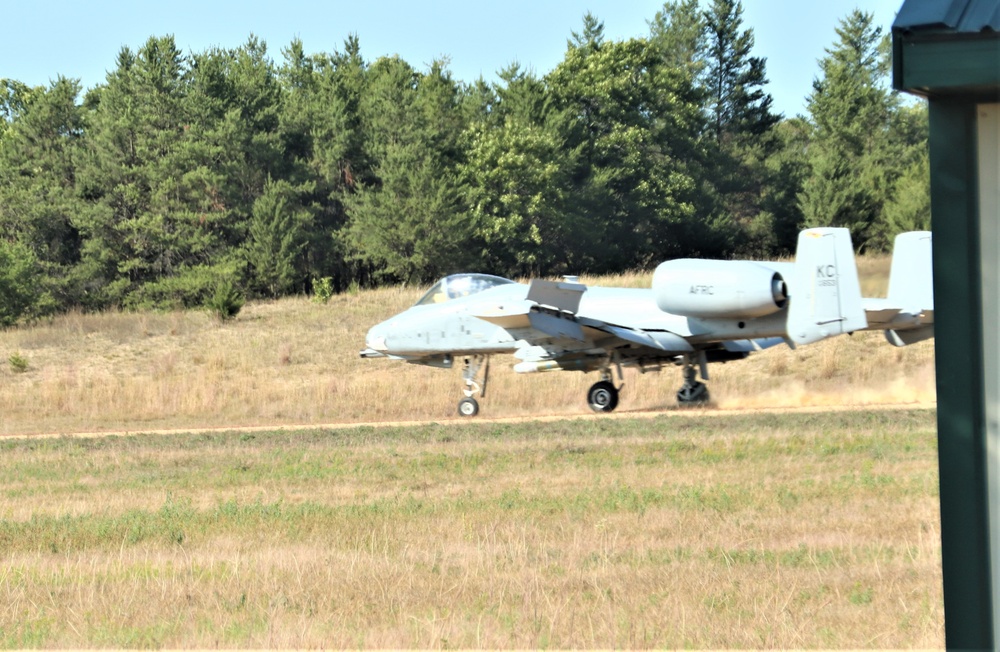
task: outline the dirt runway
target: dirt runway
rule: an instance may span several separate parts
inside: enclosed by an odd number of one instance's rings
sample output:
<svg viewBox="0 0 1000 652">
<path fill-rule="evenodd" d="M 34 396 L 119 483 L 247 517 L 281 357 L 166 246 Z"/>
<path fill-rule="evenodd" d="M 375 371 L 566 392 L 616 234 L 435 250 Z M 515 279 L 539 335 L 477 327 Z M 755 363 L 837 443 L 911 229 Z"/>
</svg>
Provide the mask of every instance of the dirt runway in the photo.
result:
<svg viewBox="0 0 1000 652">
<path fill-rule="evenodd" d="M 231 432 L 246 433 L 280 431 L 325 430 L 342 430 L 360 428 L 392 428 L 425 426 L 431 424 L 447 426 L 476 423 L 513 423 L 536 422 L 541 423 L 576 420 L 680 418 L 692 418 L 742 414 L 815 413 L 869 410 L 930 409 L 936 408 L 936 402 L 907 402 L 903 403 L 874 403 L 827 405 L 737 408 L 699 407 L 676 408 L 660 410 L 620 411 L 610 414 L 583 413 L 575 414 L 503 417 L 483 417 L 465 418 L 457 416 L 445 419 L 434 419 L 419 421 L 380 421 L 282 424 L 272 425 L 195 427 L 163 429 L 139 429 L 0 435 L 0 440 L 71 438 L 91 438 L 154 435 L 198 434 Z"/>
</svg>

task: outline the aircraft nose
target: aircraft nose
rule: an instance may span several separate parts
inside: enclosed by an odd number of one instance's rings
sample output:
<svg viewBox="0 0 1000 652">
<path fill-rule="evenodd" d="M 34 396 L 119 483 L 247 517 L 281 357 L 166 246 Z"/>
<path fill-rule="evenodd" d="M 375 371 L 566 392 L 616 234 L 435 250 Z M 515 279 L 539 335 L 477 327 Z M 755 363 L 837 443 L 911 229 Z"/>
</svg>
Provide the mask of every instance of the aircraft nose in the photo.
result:
<svg viewBox="0 0 1000 652">
<path fill-rule="evenodd" d="M 371 328 L 368 332 L 365 339 L 365 343 L 368 348 L 381 352 L 385 352 L 388 350 L 387 337 L 388 326 L 384 322 Z"/>
</svg>

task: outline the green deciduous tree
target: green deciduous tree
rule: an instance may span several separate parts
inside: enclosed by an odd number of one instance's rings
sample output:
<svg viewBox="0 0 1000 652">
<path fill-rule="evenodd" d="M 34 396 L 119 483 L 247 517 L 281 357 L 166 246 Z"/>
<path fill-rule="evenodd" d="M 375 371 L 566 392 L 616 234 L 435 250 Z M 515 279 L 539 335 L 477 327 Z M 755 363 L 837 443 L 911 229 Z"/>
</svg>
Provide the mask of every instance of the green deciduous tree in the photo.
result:
<svg viewBox="0 0 1000 652">
<path fill-rule="evenodd" d="M 599 271 L 645 265 L 694 248 L 696 235 L 705 225 L 702 194 L 695 178 L 702 156 L 698 140 L 702 125 L 698 101 L 689 72 L 668 66 L 657 46 L 645 38 L 618 42 L 604 42 L 600 31 L 589 21 L 584 24 L 587 37 L 571 42 L 562 63 L 547 77 L 567 151 L 573 154 L 568 163 L 571 181 L 569 215 L 597 248 L 580 243 L 592 261 L 588 268 Z"/>
<path fill-rule="evenodd" d="M 879 247 L 888 250 L 895 235 L 906 231 L 929 230 L 931 226 L 930 201 L 930 172 L 929 153 L 926 147 L 922 147 L 917 153 L 917 158 L 903 169 L 894 186 L 892 195 L 885 205 L 880 226 L 876 231 Z"/>
<path fill-rule="evenodd" d="M 25 113 L 33 95 L 41 89 L 34 89 L 19 81 L 6 78 L 0 78 L 0 140 L 13 123 Z"/>
<path fill-rule="evenodd" d="M 521 276 L 567 270 L 575 258 L 574 249 L 582 243 L 572 233 L 582 225 L 575 224 L 566 205 L 566 195 L 570 188 L 562 158 L 562 145 L 552 132 L 517 117 L 511 117 L 499 128 L 480 127 L 471 131 L 468 158 L 461 171 L 468 182 L 468 201 L 475 230 L 483 248 L 482 261 L 485 269 L 509 276 Z"/>
</svg>

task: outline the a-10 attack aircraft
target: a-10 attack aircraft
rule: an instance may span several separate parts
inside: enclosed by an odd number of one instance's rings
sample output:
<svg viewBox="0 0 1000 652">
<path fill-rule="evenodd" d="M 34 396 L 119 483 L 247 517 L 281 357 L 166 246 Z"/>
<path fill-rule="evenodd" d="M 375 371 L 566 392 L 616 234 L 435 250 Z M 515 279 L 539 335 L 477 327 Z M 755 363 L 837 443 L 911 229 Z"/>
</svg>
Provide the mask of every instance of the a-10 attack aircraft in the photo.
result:
<svg viewBox="0 0 1000 652">
<path fill-rule="evenodd" d="M 888 341 L 899 347 L 933 337 L 933 294 L 931 276 L 931 232 L 910 232 L 896 236 L 887 298 L 862 298 L 849 230 L 841 228 L 812 228 L 799 233 L 795 262 L 680 259 L 664 262 L 656 269 L 650 289 L 588 287 L 569 279 L 565 282 L 533 280 L 527 285 L 485 274 L 456 274 L 440 280 L 413 307 L 369 329 L 362 358 L 390 358 L 434 367 L 451 368 L 456 358 L 464 359 L 464 396 L 457 405 L 460 415 L 473 416 L 480 410 L 475 395 L 485 395 L 491 354 L 513 354 L 519 361 L 513 369 L 521 373 L 563 370 L 597 371 L 601 377 L 587 392 L 588 405 L 597 412 L 610 412 L 618 406 L 620 385 L 614 385 L 613 369 L 622 383 L 622 367 L 637 367 L 642 373 L 673 364 L 682 367 L 684 383 L 676 395 L 682 405 L 708 401 L 707 387 L 697 379 L 709 380 L 708 363 L 732 361 L 783 342 L 793 347 L 860 330 L 884 330 Z"/>
</svg>

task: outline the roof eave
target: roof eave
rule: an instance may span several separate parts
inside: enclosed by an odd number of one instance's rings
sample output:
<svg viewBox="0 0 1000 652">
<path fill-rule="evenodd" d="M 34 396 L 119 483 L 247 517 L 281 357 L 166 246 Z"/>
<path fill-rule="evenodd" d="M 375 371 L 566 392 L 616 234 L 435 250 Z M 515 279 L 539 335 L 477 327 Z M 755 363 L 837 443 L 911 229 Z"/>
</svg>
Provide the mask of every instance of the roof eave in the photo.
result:
<svg viewBox="0 0 1000 652">
<path fill-rule="evenodd" d="M 1000 35 L 991 29 L 972 33 L 961 33 L 927 29 L 916 30 L 893 28 L 893 85 L 895 89 L 930 97 L 956 95 L 968 95 L 995 97 L 1000 85 Z"/>
</svg>

